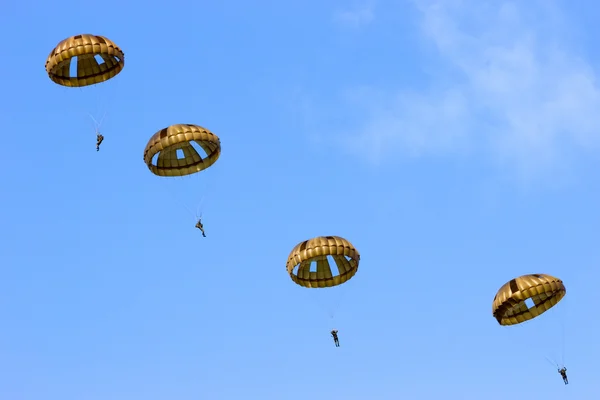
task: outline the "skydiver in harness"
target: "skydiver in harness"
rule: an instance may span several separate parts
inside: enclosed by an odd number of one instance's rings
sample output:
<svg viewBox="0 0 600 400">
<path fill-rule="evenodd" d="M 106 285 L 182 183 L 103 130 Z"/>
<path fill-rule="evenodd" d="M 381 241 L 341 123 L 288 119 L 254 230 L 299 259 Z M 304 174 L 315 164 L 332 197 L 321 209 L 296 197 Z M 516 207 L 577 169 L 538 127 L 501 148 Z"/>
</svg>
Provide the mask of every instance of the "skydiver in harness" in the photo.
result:
<svg viewBox="0 0 600 400">
<path fill-rule="evenodd" d="M 330 332 L 334 340 L 334 341 L 336 347 L 340 347 L 339 342 L 338 335 L 338 331 L 335 329 L 334 329 Z"/>
<path fill-rule="evenodd" d="M 103 135 L 98 132 L 97 135 L 97 141 L 96 148 L 98 152 L 99 150 L 100 144 L 101 144 L 104 138 Z"/>
<path fill-rule="evenodd" d="M 566 372 L 567 371 L 566 367 L 562 367 L 564 368 L 558 369 L 558 371 L 562 377 L 565 384 L 566 385 L 568 384 L 568 380 Z"/>
<path fill-rule="evenodd" d="M 105 114 L 100 121 L 100 124 L 90 113 L 89 115 L 93 122 L 95 127 L 95 132 L 97 133 L 97 137 L 96 150 L 99 151 L 99 148 L 104 139 L 104 137 L 99 131 L 101 124 L 103 120 L 106 115 L 106 112 Z"/>
<path fill-rule="evenodd" d="M 202 222 L 201 223 L 201 219 L 198 219 L 198 221 L 196 225 L 194 226 L 197 228 L 200 230 L 201 230 L 203 237 L 206 237 Z"/>
</svg>

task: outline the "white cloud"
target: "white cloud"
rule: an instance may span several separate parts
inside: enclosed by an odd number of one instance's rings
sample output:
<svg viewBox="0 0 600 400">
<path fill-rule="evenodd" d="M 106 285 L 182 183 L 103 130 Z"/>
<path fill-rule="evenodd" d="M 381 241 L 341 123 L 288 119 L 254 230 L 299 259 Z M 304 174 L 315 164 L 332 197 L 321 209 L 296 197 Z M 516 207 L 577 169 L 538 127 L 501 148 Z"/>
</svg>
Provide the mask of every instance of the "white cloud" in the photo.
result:
<svg viewBox="0 0 600 400">
<path fill-rule="evenodd" d="M 447 1 L 416 1 L 422 16 L 421 27 L 425 36 L 439 51 L 442 70 L 450 67 L 455 73 L 451 79 L 438 75 L 435 83 L 422 93 L 391 93 L 370 88 L 366 96 L 364 87 L 352 93 L 367 118 L 360 124 L 354 140 L 344 140 L 352 149 L 375 160 L 402 150 L 416 156 L 432 153 L 448 153 L 467 150 L 486 151 L 497 160 L 512 164 L 529 172 L 560 164 L 569 150 L 593 150 L 600 144 L 600 92 L 594 71 L 563 38 L 567 31 L 548 1 Z"/>
<path fill-rule="evenodd" d="M 358 27 L 369 24 L 373 21 L 375 17 L 374 12 L 374 4 L 370 1 L 357 6 L 351 9 L 343 11 L 339 10 L 334 13 L 334 20 L 337 22 L 354 27 Z"/>
</svg>

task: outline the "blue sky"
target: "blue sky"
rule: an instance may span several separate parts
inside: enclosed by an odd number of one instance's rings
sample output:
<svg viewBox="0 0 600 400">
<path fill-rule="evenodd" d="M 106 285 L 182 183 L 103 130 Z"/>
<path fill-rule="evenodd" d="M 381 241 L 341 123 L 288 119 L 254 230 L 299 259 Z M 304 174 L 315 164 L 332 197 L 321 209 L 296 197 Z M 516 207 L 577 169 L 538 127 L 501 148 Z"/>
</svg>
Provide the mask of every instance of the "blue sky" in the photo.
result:
<svg viewBox="0 0 600 400">
<path fill-rule="evenodd" d="M 332 399 L 504 399 L 508 397 L 592 400 L 600 397 L 599 247 L 600 89 L 597 80 L 600 59 L 596 44 L 600 8 L 594 1 L 289 1 L 170 2 L 162 7 L 140 2 L 37 2 L 4 3 L 0 21 L 3 44 L 1 119 L 5 152 L 0 201 L 2 272 L 0 283 L 0 398 L 13 400 Z M 154 132 L 175 123 L 200 124 L 220 136 L 224 153 L 208 173 L 168 182 L 151 174 L 142 161 L 143 148 Z M 44 70 L 45 57 L 60 40 L 81 33 L 101 34 L 115 41 L 126 53 L 125 70 L 100 88 L 70 89 L 51 83 Z M 339 292 L 319 293 L 295 286 L 284 271 L 287 255 L 298 242 L 319 235 L 339 235 L 351 241 L 362 254 L 358 274 Z M 508 280 L 526 273 L 547 273 L 564 279 L 568 294 L 558 306 L 529 324 L 501 328 L 490 314 L 494 293 Z M 106 138 L 98 154 L 89 112 L 97 116 L 107 111 L 101 130 Z M 207 239 L 194 228 L 194 210 L 201 201 Z M 547 358 L 567 364 L 570 382 L 566 387 Z M 335 349 L 328 330 L 338 328 L 342 347 Z M 339 302 L 333 321 L 323 309 Z"/>
</svg>

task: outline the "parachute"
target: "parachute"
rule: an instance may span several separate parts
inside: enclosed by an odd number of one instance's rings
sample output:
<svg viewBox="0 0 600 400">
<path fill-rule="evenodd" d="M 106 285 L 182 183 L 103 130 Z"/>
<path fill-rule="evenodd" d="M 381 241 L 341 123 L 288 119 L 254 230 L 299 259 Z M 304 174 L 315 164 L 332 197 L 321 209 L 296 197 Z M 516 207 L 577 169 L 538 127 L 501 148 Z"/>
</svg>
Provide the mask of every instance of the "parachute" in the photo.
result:
<svg viewBox="0 0 600 400">
<path fill-rule="evenodd" d="M 124 52 L 114 43 L 105 37 L 88 34 L 81 34 L 62 40 L 50 53 L 46 62 L 45 67 L 50 79 L 57 84 L 68 87 L 83 87 L 107 81 L 117 75 L 124 68 Z M 77 76 L 71 76 L 71 63 L 76 58 L 77 65 Z M 104 61 L 100 64 L 95 56 L 99 57 Z"/>
<path fill-rule="evenodd" d="M 67 38 L 59 43 L 50 53 L 46 61 L 45 68 L 48 75 L 51 80 L 62 87 L 77 88 L 83 89 L 79 92 L 87 96 L 79 96 L 76 105 L 84 105 L 85 110 L 93 120 L 95 132 L 97 136 L 97 149 L 104 138 L 100 133 L 100 127 L 108 111 L 106 107 L 109 102 L 107 93 L 99 94 L 108 90 L 104 85 L 96 85 L 112 79 L 124 69 L 124 53 L 115 43 L 105 37 L 88 34 L 82 34 Z M 89 104 L 92 100 L 88 97 L 93 94 L 96 109 L 95 113 L 90 113 Z"/>
<path fill-rule="evenodd" d="M 350 280 L 356 273 L 358 269 L 360 259 L 360 255 L 358 251 L 350 242 L 343 238 L 336 236 L 328 236 L 324 237 L 317 237 L 300 243 L 291 251 L 286 264 L 287 271 L 291 278 L 296 284 L 308 288 L 324 288 L 338 286 Z M 332 272 L 332 267 L 327 256 L 330 256 L 338 269 L 337 273 Z M 312 272 L 311 268 L 313 262 L 316 262 L 316 269 Z"/>
<path fill-rule="evenodd" d="M 510 281 L 501 287 L 494 298 L 492 307 L 493 315 L 501 326 L 514 325 L 519 324 L 537 317 L 547 311 L 558 303 L 566 295 L 566 289 L 562 281 L 555 277 L 544 274 L 531 274 L 521 276 Z M 530 308 L 526 303 L 529 298 L 533 304 Z"/>
<path fill-rule="evenodd" d="M 153 174 L 162 177 L 176 178 L 175 181 L 186 178 L 182 178 L 208 169 L 219 159 L 221 152 L 220 139 L 215 134 L 200 126 L 189 124 L 176 124 L 160 130 L 150 138 L 144 150 L 144 162 Z M 178 201 L 198 220 L 202 215 L 202 203 L 209 190 L 207 185 L 200 189 L 203 192 L 196 204 L 196 212 L 186 205 L 183 199 L 175 195 L 177 188 L 173 187 L 168 192 Z M 197 185 L 198 181 L 193 187 L 197 188 L 204 185 Z M 204 171 L 202 175 L 204 180 Z"/>
<path fill-rule="evenodd" d="M 144 153 L 144 161 L 153 174 L 165 177 L 184 176 L 196 173 L 206 169 L 213 165 L 219 158 L 221 151 L 220 139 L 210 131 L 200 126 L 189 124 L 176 124 L 163 129 L 152 136 L 146 146 Z M 195 143 L 206 152 L 206 156 L 202 157 L 191 143 Z M 156 162 L 152 159 L 157 156 Z M 184 157 L 179 157 L 180 153 Z"/>
</svg>

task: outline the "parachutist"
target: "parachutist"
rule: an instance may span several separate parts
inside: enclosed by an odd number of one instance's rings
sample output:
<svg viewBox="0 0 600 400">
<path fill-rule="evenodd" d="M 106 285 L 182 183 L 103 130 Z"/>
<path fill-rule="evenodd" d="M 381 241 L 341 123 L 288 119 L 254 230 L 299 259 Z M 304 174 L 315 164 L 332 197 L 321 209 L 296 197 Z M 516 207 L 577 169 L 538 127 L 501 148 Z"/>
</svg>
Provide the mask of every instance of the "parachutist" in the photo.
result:
<svg viewBox="0 0 600 400">
<path fill-rule="evenodd" d="M 558 369 L 558 371 L 562 377 L 565 384 L 565 385 L 568 384 L 568 380 L 566 372 L 567 371 L 566 367 L 562 367 L 564 368 Z"/>
<path fill-rule="evenodd" d="M 98 152 L 99 150 L 100 144 L 101 144 L 104 138 L 102 134 L 98 133 L 97 136 L 97 141 L 96 148 Z"/>
<path fill-rule="evenodd" d="M 196 225 L 194 226 L 197 228 L 200 230 L 201 230 L 203 237 L 206 237 L 202 222 L 201 223 L 201 219 L 198 219 L 198 221 Z"/>
<path fill-rule="evenodd" d="M 338 331 L 335 329 L 334 328 L 331 332 L 332 338 L 333 336 L 334 342 L 336 347 L 339 347 Z"/>
</svg>

